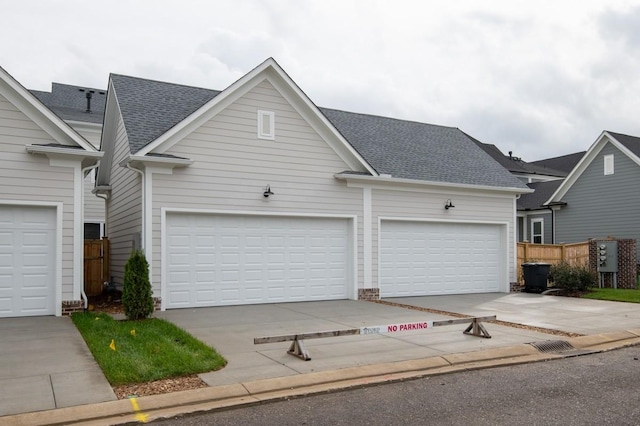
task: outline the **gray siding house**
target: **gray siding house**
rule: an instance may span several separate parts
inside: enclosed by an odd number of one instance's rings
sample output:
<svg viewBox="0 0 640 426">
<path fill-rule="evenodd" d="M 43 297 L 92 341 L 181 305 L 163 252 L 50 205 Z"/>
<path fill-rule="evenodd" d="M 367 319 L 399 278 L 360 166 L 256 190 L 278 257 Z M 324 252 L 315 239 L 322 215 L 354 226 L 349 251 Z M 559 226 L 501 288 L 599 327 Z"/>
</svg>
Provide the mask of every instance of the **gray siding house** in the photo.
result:
<svg viewBox="0 0 640 426">
<path fill-rule="evenodd" d="M 604 131 L 594 143 L 563 182 L 544 204 L 554 206 L 555 238 L 557 242 L 570 243 L 584 241 L 591 238 L 605 238 L 610 236 L 620 238 L 640 239 L 640 226 L 638 220 L 640 205 L 640 138 L 608 131 Z"/>
<path fill-rule="evenodd" d="M 103 154 L 44 105 L 4 70 L 0 69 L 0 317 L 57 315 L 83 308 L 83 183 L 85 174 L 95 167 Z"/>
<path fill-rule="evenodd" d="M 97 176 L 97 189 L 107 195 L 107 225 L 115 284 L 121 287 L 124 265 L 134 247 L 143 249 L 148 259 L 154 296 L 161 300 L 161 309 L 264 303 L 509 291 L 509 283 L 515 281 L 515 239 L 516 195 L 532 191 L 495 161 L 459 129 L 317 107 L 272 58 L 267 60 L 224 90 L 217 91 L 118 75 L 110 76 L 101 148 L 105 155 Z"/>
</svg>

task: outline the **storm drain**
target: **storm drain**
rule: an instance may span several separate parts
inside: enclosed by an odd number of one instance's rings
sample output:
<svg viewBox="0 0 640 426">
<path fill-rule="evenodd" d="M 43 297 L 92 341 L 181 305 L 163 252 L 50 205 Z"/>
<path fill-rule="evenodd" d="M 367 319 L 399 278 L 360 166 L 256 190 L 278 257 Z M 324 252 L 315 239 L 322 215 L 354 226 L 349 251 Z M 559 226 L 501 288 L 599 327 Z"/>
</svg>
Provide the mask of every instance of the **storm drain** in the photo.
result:
<svg viewBox="0 0 640 426">
<path fill-rule="evenodd" d="M 553 353 L 568 356 L 575 356 L 594 353 L 599 352 L 592 350 L 579 350 L 572 346 L 569 342 L 562 340 L 547 340 L 549 341 L 535 342 L 529 344 L 543 353 Z"/>
<path fill-rule="evenodd" d="M 536 342 L 530 343 L 533 347 L 544 353 L 560 353 L 575 350 L 575 348 L 569 342 L 562 340 L 548 340 L 550 341 Z"/>
</svg>

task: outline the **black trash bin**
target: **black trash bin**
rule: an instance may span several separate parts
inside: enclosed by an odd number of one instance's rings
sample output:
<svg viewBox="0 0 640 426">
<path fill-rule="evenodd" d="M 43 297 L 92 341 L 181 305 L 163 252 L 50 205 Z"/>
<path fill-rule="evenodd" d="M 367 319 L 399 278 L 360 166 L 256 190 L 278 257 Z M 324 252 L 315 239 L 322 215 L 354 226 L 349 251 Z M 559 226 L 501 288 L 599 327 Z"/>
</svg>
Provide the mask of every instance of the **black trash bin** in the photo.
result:
<svg viewBox="0 0 640 426">
<path fill-rule="evenodd" d="M 548 277 L 551 265 L 547 263 L 523 263 L 522 265 L 525 284 L 525 292 L 534 293 L 540 293 L 546 290 Z"/>
</svg>

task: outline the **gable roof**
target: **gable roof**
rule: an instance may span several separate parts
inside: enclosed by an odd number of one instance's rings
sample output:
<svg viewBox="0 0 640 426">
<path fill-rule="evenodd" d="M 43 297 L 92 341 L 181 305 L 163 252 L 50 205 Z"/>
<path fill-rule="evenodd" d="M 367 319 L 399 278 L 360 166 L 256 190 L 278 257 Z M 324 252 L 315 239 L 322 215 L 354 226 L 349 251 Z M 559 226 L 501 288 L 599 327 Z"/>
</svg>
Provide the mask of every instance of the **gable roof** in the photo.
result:
<svg viewBox="0 0 640 426">
<path fill-rule="evenodd" d="M 19 83 L 8 73 L 0 66 L 0 93 L 51 136 L 59 145 L 59 149 L 63 149 L 67 147 L 80 146 L 83 150 L 96 153 L 96 149 L 85 139 L 60 118 L 49 109 L 36 97 Z M 38 145 L 29 145 L 33 147 Z"/>
<path fill-rule="evenodd" d="M 568 175 L 573 169 L 584 155 L 587 151 L 581 151 L 574 153 L 565 155 L 531 162 L 528 164 L 533 164 L 541 167 L 545 167 L 565 172 L 565 175 Z"/>
<path fill-rule="evenodd" d="M 210 118 L 221 108 L 265 79 L 269 80 L 312 126 L 328 140 L 341 156 L 356 159 L 350 163 L 356 172 L 368 171 L 372 175 L 389 174 L 396 178 L 508 188 L 527 189 L 523 183 L 508 172 L 480 149 L 460 129 L 376 116 L 316 107 L 271 57 L 223 91 L 217 91 L 112 74 L 110 80 L 127 132 L 131 153 L 140 156 L 161 152 L 204 120 Z"/>
<path fill-rule="evenodd" d="M 528 187 L 535 191 L 531 193 L 522 194 L 517 201 L 517 210 L 521 211 L 530 210 L 535 210 L 548 209 L 544 204 L 557 189 L 561 184 L 563 180 L 553 180 L 551 181 L 536 182 L 527 184 Z"/>
<path fill-rule="evenodd" d="M 106 100 L 106 90 L 56 83 L 52 83 L 52 88 L 51 92 L 32 90 L 29 91 L 42 102 L 48 108 L 65 121 L 74 121 L 87 123 L 102 124 L 103 120 Z M 87 93 L 91 96 L 89 106 L 87 102 Z"/>
<path fill-rule="evenodd" d="M 571 172 L 558 188 L 549 198 L 545 204 L 561 201 L 563 197 L 592 162 L 595 159 L 606 144 L 610 143 L 627 156 L 634 162 L 640 166 L 640 137 L 636 137 L 612 132 L 604 130 L 590 147 Z"/>
</svg>

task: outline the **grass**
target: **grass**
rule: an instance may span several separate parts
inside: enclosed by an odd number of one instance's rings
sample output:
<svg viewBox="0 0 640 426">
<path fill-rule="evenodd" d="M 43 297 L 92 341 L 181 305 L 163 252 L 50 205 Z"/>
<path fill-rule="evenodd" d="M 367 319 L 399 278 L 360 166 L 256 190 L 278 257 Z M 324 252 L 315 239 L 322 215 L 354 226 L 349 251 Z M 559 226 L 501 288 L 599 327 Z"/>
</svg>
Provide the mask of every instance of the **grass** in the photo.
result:
<svg viewBox="0 0 640 426">
<path fill-rule="evenodd" d="M 86 312 L 72 314 L 72 320 L 82 335 L 97 362 L 102 369 L 108 381 L 114 386 L 137 383 L 141 383 L 217 370 L 226 365 L 226 360 L 212 348 L 198 340 L 185 331 L 166 321 L 154 318 L 141 321 L 117 321 L 107 314 Z M 112 340 L 115 350 L 110 347 Z"/>
<path fill-rule="evenodd" d="M 615 301 L 623 302 L 640 303 L 640 290 L 630 289 L 595 288 L 594 288 L 580 297 L 591 299 Z"/>
</svg>

